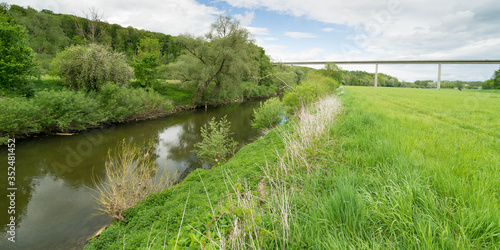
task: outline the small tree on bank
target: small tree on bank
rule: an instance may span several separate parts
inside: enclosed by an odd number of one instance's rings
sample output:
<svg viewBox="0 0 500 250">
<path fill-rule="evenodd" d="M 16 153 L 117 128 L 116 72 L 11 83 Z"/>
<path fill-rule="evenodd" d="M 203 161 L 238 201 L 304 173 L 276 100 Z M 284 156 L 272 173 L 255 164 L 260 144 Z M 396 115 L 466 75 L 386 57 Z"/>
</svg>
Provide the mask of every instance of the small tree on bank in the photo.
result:
<svg viewBox="0 0 500 250">
<path fill-rule="evenodd" d="M 228 157 L 233 154 L 238 144 L 233 138 L 229 137 L 232 133 L 230 133 L 230 129 L 231 123 L 227 121 L 227 117 L 225 115 L 220 121 L 216 121 L 214 116 L 209 123 L 204 125 L 201 129 L 201 135 L 203 139 L 202 141 L 197 143 L 194 145 L 197 149 L 196 152 L 200 160 L 211 164 L 215 164 L 216 162 L 220 162 Z"/>
<path fill-rule="evenodd" d="M 54 74 L 63 78 L 66 84 L 72 88 L 79 89 L 93 90 L 98 91 L 105 83 L 110 82 L 121 84 L 127 84 L 132 76 L 132 69 L 127 63 L 126 56 L 122 53 L 113 52 L 102 45 L 94 44 L 90 44 L 86 46 L 82 45 L 76 46 L 72 46 L 57 55 L 53 61 L 51 67 Z"/>
</svg>

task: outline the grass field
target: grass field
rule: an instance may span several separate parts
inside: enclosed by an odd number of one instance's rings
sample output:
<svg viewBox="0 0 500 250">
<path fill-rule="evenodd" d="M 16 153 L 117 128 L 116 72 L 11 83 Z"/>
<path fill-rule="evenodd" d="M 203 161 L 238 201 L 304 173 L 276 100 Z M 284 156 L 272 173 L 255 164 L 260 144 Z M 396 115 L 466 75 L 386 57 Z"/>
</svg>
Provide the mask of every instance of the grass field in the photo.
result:
<svg viewBox="0 0 500 250">
<path fill-rule="evenodd" d="M 298 223 L 298 232 L 309 227 L 318 227 L 316 240 L 304 236 L 303 242 L 315 242 L 326 247 L 439 249 L 500 248 L 500 209 L 499 205 L 500 177 L 500 92 L 476 91 L 401 89 L 391 88 L 348 87 L 343 98 L 345 112 L 331 131 L 331 137 L 336 138 L 337 142 L 333 159 L 340 163 L 331 167 L 332 185 L 323 190 L 315 205 L 306 213 L 308 219 Z M 331 217 L 332 224 L 321 223 Z"/>
<path fill-rule="evenodd" d="M 275 129 L 263 139 L 246 146 L 230 161 L 209 171 L 196 171 L 173 189 L 151 197 L 145 202 L 128 212 L 125 221 L 111 225 L 99 238 L 93 240 L 89 248 L 142 248 L 245 249 L 445 249 L 500 248 L 500 92 L 360 87 L 345 87 L 345 93 L 338 95 L 343 104 L 340 115 L 336 99 L 328 98 L 298 114 L 298 119 L 291 119 L 282 127 Z"/>
</svg>

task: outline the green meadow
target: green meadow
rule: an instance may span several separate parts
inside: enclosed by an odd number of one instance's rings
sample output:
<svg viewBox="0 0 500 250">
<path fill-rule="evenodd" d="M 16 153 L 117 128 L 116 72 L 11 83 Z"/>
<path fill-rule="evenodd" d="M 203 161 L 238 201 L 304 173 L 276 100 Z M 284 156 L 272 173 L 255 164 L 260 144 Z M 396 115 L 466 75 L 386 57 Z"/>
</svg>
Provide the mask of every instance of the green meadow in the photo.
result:
<svg viewBox="0 0 500 250">
<path fill-rule="evenodd" d="M 245 147 L 226 163 L 209 170 L 197 170 L 173 188 L 151 196 L 138 206 L 128 211 L 124 221 L 112 224 L 103 234 L 89 243 L 88 248 L 215 249 L 471 249 L 479 248 L 496 249 L 500 248 L 500 101 L 500 92 L 360 87 L 344 87 L 333 97 L 328 97 L 299 112 L 283 126 L 274 129 L 263 138 Z"/>
<path fill-rule="evenodd" d="M 346 110 L 331 130 L 331 137 L 337 140 L 334 159 L 340 164 L 332 166 L 333 185 L 318 198 L 318 208 L 311 210 L 314 220 L 306 220 L 311 227 L 324 219 L 325 213 L 335 215 L 333 225 L 321 226 L 322 235 L 316 242 L 330 247 L 443 249 L 500 248 L 500 211 L 499 207 L 500 173 L 500 92 L 389 88 L 347 87 L 342 100 Z"/>
</svg>

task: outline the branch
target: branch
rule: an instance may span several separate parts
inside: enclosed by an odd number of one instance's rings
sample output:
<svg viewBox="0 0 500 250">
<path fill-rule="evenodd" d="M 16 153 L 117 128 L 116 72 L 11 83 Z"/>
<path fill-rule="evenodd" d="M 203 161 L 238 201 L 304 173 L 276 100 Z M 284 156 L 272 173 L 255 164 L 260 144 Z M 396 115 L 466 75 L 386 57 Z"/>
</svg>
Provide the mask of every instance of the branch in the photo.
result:
<svg viewBox="0 0 500 250">
<path fill-rule="evenodd" d="M 191 54 L 197 58 L 204 64 L 206 65 L 205 61 L 203 60 L 202 56 L 199 56 L 187 46 L 185 44 L 181 43 L 184 48 Z"/>
<path fill-rule="evenodd" d="M 280 81 L 287 87 L 295 91 L 297 91 L 294 88 L 289 85 L 283 80 L 278 77 L 272 73 L 269 73 L 269 74 L 263 77 L 259 78 L 258 78 L 254 76 L 253 78 L 259 80 L 257 81 L 261 81 L 261 80 L 270 76 L 273 76 Z"/>
<path fill-rule="evenodd" d="M 284 87 L 287 87 L 291 89 L 296 92 L 301 102 L 301 106 L 304 106 L 303 98 L 302 97 L 298 91 L 289 85 L 283 80 L 278 77 L 272 73 L 269 73 L 269 74 L 265 76 L 258 79 L 259 81 L 270 76 L 273 76 L 280 81 L 286 86 Z M 256 78 L 255 76 L 254 78 Z"/>
</svg>

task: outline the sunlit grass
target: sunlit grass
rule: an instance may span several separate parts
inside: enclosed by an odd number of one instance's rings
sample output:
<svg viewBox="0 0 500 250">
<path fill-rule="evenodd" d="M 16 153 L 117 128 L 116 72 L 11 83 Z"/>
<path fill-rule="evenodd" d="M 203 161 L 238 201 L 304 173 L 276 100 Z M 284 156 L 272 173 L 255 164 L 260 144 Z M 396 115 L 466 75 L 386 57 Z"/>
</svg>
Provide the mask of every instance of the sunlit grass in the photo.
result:
<svg viewBox="0 0 500 250">
<path fill-rule="evenodd" d="M 163 242 L 157 241 L 152 245 L 160 248 L 164 246 L 171 247 L 210 249 L 464 249 L 478 248 L 500 249 L 500 147 L 499 122 L 500 92 L 490 91 L 427 90 L 362 87 L 346 87 L 345 93 L 340 95 L 342 107 L 336 98 L 327 98 L 301 111 L 283 126 L 270 131 L 264 138 L 246 146 L 230 161 L 209 171 L 197 171 L 171 190 L 153 196 L 140 206 L 127 210 L 128 217 L 123 225 L 113 224 L 90 248 L 121 248 L 122 232 L 127 231 L 126 246 L 141 248 L 155 235 L 164 235 Z"/>
<path fill-rule="evenodd" d="M 319 225 L 320 237 L 305 236 L 301 240 L 309 244 L 315 242 L 326 247 L 443 249 L 458 249 L 484 247 L 497 249 L 500 245 L 500 209 L 499 205 L 500 155 L 500 109 L 500 100 L 497 92 L 477 92 L 445 90 L 439 91 L 431 90 L 349 87 L 344 98 L 346 111 L 337 124 L 333 126 L 331 136 L 338 139 L 340 148 L 332 159 L 340 162 L 325 179 L 332 183 L 322 190 L 315 204 L 306 212 L 311 219 L 303 220 L 297 224 L 298 230 Z"/>
</svg>

